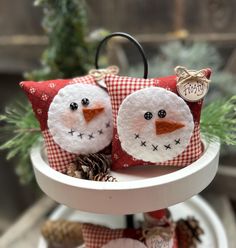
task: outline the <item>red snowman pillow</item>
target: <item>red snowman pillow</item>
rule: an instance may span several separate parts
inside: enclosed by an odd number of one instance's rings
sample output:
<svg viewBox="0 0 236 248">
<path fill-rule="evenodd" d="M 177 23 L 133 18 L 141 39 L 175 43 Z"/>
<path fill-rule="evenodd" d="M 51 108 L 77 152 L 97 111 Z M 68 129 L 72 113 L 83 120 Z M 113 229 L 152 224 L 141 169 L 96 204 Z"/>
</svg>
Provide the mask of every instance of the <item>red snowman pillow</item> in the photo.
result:
<svg viewBox="0 0 236 248">
<path fill-rule="evenodd" d="M 87 76 L 63 80 L 62 79 L 37 82 L 29 81 L 21 82 L 20 85 L 26 93 L 31 103 L 35 114 L 39 122 L 46 146 L 49 165 L 57 171 L 64 172 L 69 164 L 74 161 L 79 154 L 86 154 L 99 152 L 111 144 L 112 136 L 112 116 L 110 99 L 107 92 L 104 88 L 102 84 L 104 80 L 100 78 L 98 82 L 94 76 L 89 75 Z"/>
<path fill-rule="evenodd" d="M 107 75 L 105 81 L 111 100 L 112 106 L 114 130 L 113 134 L 112 155 L 113 162 L 111 167 L 114 169 L 139 165 L 157 165 L 186 166 L 198 159 L 202 153 L 202 147 L 200 137 L 200 128 L 199 123 L 203 97 L 207 91 L 211 70 L 207 69 L 199 71 L 189 71 L 184 68 L 177 69 L 178 78 L 176 75 L 160 78 L 146 79 Z M 181 93 L 182 97 L 178 94 Z"/>
</svg>

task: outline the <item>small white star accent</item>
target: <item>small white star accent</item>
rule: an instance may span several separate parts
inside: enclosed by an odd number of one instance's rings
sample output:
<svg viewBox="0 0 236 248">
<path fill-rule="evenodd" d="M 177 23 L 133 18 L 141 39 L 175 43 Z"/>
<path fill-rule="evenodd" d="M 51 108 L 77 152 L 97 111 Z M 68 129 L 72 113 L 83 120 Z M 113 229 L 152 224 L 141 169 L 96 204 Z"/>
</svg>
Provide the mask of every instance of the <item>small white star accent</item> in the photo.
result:
<svg viewBox="0 0 236 248">
<path fill-rule="evenodd" d="M 43 101 L 47 101 L 48 99 L 48 95 L 44 94 L 41 96 L 41 98 Z"/>
<path fill-rule="evenodd" d="M 56 84 L 55 86 L 55 83 L 50 83 L 49 86 L 51 88 L 55 88 Z"/>
<path fill-rule="evenodd" d="M 32 95 L 33 94 L 36 92 L 36 89 L 32 87 L 29 89 L 29 91 Z"/>
</svg>

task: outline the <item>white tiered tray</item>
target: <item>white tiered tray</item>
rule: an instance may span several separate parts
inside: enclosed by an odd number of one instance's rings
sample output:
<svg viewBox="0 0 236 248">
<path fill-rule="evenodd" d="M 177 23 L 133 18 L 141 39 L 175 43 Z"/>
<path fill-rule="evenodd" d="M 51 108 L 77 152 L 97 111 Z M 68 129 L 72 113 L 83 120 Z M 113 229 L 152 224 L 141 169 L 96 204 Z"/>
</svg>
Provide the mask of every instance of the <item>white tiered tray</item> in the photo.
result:
<svg viewBox="0 0 236 248">
<path fill-rule="evenodd" d="M 223 225 L 222 224 L 218 217 L 209 205 L 199 196 L 195 196 L 187 201 L 176 205 L 169 208 L 175 221 L 181 218 L 185 218 L 188 216 L 193 216 L 198 219 L 200 224 L 204 231 L 204 235 L 201 237 L 202 243 L 198 244 L 196 248 L 228 248 L 227 240 Z M 93 214 L 72 210 L 64 206 L 59 206 L 53 213 L 50 217 L 51 221 L 52 220 L 64 219 L 73 221 L 86 222 L 103 225 L 107 226 L 111 228 L 121 228 L 125 227 L 125 216 L 117 216 L 105 215 Z M 38 248 L 46 248 L 48 247 L 45 240 L 41 236 L 39 243 Z M 142 219 L 142 215 L 137 213 L 134 217 L 135 224 Z"/>
<path fill-rule="evenodd" d="M 58 172 L 49 167 L 41 145 L 39 144 L 34 147 L 31 152 L 31 157 L 37 182 L 42 190 L 50 197 L 56 201 L 69 207 L 83 211 L 95 213 L 114 214 L 131 214 L 155 210 L 167 207 L 184 201 L 197 194 L 205 188 L 213 179 L 216 173 L 218 166 L 220 144 L 218 140 L 205 145 L 205 150 L 203 155 L 195 162 L 185 168 L 169 167 L 142 167 L 128 168 L 124 169 L 119 172 L 112 172 L 112 175 L 117 178 L 118 182 L 98 182 L 74 178 Z"/>
</svg>

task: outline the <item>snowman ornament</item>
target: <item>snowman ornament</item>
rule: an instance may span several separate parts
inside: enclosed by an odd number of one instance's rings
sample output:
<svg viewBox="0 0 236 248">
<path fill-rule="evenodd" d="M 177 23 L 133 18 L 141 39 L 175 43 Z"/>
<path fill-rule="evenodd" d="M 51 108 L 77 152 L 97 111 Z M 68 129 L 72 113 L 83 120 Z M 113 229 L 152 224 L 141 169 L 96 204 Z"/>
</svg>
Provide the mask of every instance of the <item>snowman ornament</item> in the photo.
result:
<svg viewBox="0 0 236 248">
<path fill-rule="evenodd" d="M 58 94 L 55 96 L 49 108 L 48 115 L 48 127 L 53 139 L 61 148 L 70 153 L 83 154 L 96 153 L 109 145 L 112 139 L 112 116 L 110 99 L 106 91 L 102 88 L 96 85 L 90 84 L 70 84 L 59 90 Z"/>
<path fill-rule="evenodd" d="M 180 97 L 174 93 L 165 89 L 158 87 L 149 87 L 134 92 L 126 97 L 120 106 L 117 118 L 117 130 L 121 144 L 122 149 L 136 159 L 154 163 L 164 162 L 173 159 L 184 151 L 188 145 L 194 129 L 194 123 L 192 114 L 186 102 Z"/>
<path fill-rule="evenodd" d="M 106 88 L 99 82 L 103 80 L 104 75 L 97 80 L 93 75 L 85 75 L 87 76 L 78 77 L 71 79 L 58 79 L 38 82 L 30 81 L 21 82 L 20 85 L 25 92 L 31 104 L 36 117 L 39 121 L 40 127 L 45 142 L 48 164 L 54 169 L 60 172 L 65 173 L 69 165 L 76 161 L 77 156 L 81 154 L 85 155 L 87 154 L 101 152 L 111 144 L 113 129 L 111 103 Z M 111 72 L 116 73 L 118 70 Z"/>
</svg>

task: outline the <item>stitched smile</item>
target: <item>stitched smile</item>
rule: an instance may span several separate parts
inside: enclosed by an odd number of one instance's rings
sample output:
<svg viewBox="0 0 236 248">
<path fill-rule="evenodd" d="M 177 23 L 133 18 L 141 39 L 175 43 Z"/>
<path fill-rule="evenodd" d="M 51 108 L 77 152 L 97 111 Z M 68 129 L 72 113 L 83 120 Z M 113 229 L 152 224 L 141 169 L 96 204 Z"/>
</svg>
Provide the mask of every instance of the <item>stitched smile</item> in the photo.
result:
<svg viewBox="0 0 236 248">
<path fill-rule="evenodd" d="M 105 123 L 104 128 L 101 128 L 92 132 L 83 132 L 77 131 L 71 128 L 69 132 L 68 130 L 68 135 L 75 137 L 76 137 L 80 140 L 93 140 L 102 136 L 103 136 L 106 131 L 106 129 L 110 129 L 111 127 L 111 126 L 110 122 L 106 122 L 108 123 Z"/>
<path fill-rule="evenodd" d="M 140 135 L 141 134 L 135 133 L 134 135 L 134 139 L 138 142 L 141 147 L 144 147 L 149 149 L 153 151 L 154 152 L 160 151 L 159 150 L 159 148 L 161 148 L 166 151 L 171 150 L 173 150 L 171 149 L 175 147 L 173 146 L 177 146 L 181 144 L 181 140 L 180 138 L 174 139 L 172 144 L 170 143 L 164 144 L 162 147 L 158 144 L 154 144 L 150 142 L 149 142 L 146 140 L 141 138 Z"/>
</svg>

